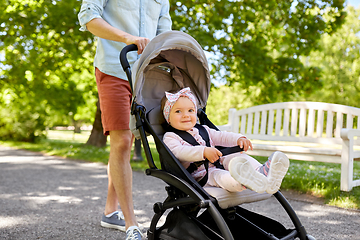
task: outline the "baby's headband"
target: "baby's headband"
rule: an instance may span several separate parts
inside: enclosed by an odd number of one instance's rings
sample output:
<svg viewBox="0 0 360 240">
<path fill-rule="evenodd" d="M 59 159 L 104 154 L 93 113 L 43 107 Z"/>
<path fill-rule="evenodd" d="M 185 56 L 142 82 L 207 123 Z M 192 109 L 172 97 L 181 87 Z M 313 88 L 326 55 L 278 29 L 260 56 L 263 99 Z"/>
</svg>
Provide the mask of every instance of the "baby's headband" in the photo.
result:
<svg viewBox="0 0 360 240">
<path fill-rule="evenodd" d="M 165 92 L 167 100 L 164 107 L 163 112 L 164 117 L 167 122 L 169 123 L 169 116 L 171 109 L 176 102 L 180 97 L 185 97 L 189 98 L 194 104 L 195 106 L 195 111 L 197 111 L 196 102 L 196 100 L 194 96 L 191 92 L 189 87 L 181 89 L 179 92 L 173 94 L 168 92 Z"/>
</svg>

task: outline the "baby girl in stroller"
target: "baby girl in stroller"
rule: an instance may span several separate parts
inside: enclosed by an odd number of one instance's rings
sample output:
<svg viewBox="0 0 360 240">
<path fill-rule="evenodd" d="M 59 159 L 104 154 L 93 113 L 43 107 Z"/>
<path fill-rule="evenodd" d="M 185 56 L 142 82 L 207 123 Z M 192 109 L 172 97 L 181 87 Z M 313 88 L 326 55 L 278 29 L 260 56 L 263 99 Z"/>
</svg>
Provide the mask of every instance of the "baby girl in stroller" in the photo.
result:
<svg viewBox="0 0 360 240">
<path fill-rule="evenodd" d="M 266 192 L 270 194 L 276 193 L 279 189 L 282 181 L 289 167 L 289 158 L 283 153 L 278 151 L 273 153 L 264 164 L 259 163 L 256 159 L 244 153 L 250 148 L 252 150 L 252 143 L 242 134 L 214 130 L 205 125 L 201 125 L 197 124 L 197 102 L 195 96 L 191 93 L 190 88 L 184 88 L 178 91 L 166 92 L 161 102 L 161 108 L 165 119 L 169 126 L 164 134 L 163 141 L 181 163 L 191 174 L 198 183 L 207 176 L 206 186 L 213 186 L 223 188 L 230 192 L 240 192 L 247 188 L 259 193 Z M 224 156 L 215 146 L 233 147 L 238 145 L 245 151 Z M 179 131 L 188 133 L 196 140 L 196 144 L 191 144 L 178 135 Z M 205 130 L 208 136 L 209 141 L 205 140 L 201 133 Z M 210 165 L 204 164 L 196 164 L 201 163 L 206 159 L 209 161 Z"/>
</svg>

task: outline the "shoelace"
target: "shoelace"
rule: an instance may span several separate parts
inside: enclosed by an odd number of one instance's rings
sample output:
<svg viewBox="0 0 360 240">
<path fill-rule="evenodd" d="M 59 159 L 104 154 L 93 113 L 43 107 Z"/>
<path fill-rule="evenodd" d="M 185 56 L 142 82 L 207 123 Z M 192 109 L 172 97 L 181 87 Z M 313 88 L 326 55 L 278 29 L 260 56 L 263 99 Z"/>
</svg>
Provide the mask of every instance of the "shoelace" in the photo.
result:
<svg viewBox="0 0 360 240">
<path fill-rule="evenodd" d="M 142 239 L 142 235 L 139 231 L 139 230 L 135 228 L 136 229 L 133 229 L 127 232 L 127 238 L 125 239 L 134 240 L 140 240 Z"/>
<path fill-rule="evenodd" d="M 123 213 L 118 211 L 117 212 L 116 214 L 119 220 L 124 219 Z"/>
</svg>

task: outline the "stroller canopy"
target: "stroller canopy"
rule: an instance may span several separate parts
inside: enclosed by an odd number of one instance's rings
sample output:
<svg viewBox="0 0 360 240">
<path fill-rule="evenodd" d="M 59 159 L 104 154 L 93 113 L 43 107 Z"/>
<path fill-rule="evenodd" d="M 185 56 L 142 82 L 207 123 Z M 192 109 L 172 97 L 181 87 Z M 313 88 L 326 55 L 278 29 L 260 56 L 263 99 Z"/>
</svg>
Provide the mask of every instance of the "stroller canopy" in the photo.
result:
<svg viewBox="0 0 360 240">
<path fill-rule="evenodd" d="M 197 98 L 198 102 L 198 108 L 205 107 L 208 97 L 210 89 L 210 77 L 208 63 L 204 52 L 198 42 L 188 34 L 178 31 L 167 31 L 153 38 L 147 46 L 139 59 L 135 63 L 132 69 L 133 88 L 134 89 L 133 96 L 135 102 L 144 106 L 148 111 L 160 105 L 161 98 L 165 95 L 165 91 L 176 90 L 185 87 L 189 87 Z"/>
</svg>

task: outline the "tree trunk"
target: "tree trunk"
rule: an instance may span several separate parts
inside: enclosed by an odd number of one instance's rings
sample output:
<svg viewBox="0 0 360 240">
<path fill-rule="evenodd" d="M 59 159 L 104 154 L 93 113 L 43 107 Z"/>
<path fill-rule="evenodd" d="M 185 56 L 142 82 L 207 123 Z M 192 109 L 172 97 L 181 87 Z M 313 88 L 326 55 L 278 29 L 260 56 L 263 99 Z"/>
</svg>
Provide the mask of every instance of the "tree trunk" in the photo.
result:
<svg viewBox="0 0 360 240">
<path fill-rule="evenodd" d="M 73 119 L 74 131 L 74 133 L 81 133 L 81 121 L 77 121 Z"/>
<path fill-rule="evenodd" d="M 90 145 L 98 147 L 102 147 L 106 146 L 107 138 L 108 137 L 103 134 L 103 128 L 101 120 L 101 117 L 100 104 L 98 99 L 97 104 L 97 109 L 95 118 L 90 136 L 86 144 L 86 145 Z"/>
</svg>

